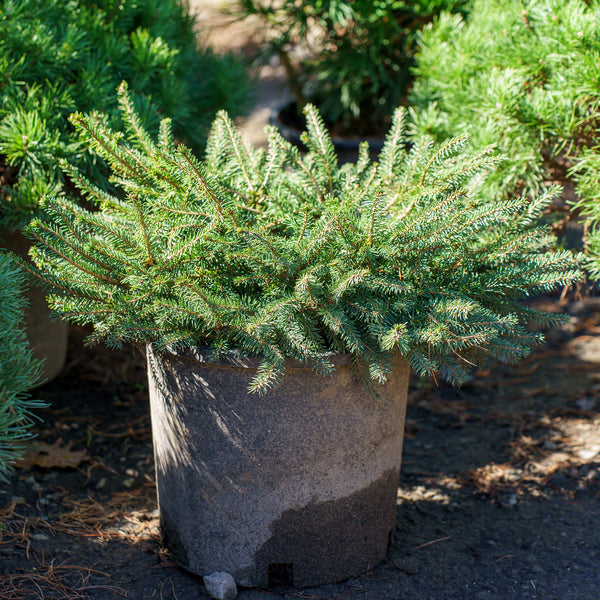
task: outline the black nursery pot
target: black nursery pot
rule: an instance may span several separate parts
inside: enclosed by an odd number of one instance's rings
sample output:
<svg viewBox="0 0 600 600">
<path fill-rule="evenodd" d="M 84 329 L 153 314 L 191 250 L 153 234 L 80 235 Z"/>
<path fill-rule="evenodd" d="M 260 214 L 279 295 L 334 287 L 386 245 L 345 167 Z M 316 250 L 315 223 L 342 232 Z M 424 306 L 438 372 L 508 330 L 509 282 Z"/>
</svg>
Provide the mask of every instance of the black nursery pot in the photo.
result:
<svg viewBox="0 0 600 600">
<path fill-rule="evenodd" d="M 270 124 L 278 129 L 283 138 L 296 146 L 304 150 L 306 149 L 300 138 L 301 134 L 305 129 L 303 118 L 298 111 L 296 102 L 292 101 L 283 104 L 273 109 L 270 115 Z M 340 164 L 357 161 L 360 144 L 365 141 L 369 143 L 370 153 L 371 160 L 376 160 L 376 159 L 384 144 L 385 139 L 382 137 L 340 137 L 333 135 L 331 137 Z"/>
<path fill-rule="evenodd" d="M 262 396 L 246 392 L 260 361 L 229 356 L 218 365 L 210 361 L 210 353 L 200 347 L 184 354 L 158 353 L 150 346 L 146 347 L 158 494 L 162 534 L 176 562 L 200 576 L 223 570 L 231 574 L 239 585 L 264 587 L 282 585 L 301 587 L 336 582 L 364 573 L 385 559 L 396 520 L 396 502 L 403 438 L 409 371 L 408 362 L 398 357 L 392 375 L 378 398 L 368 393 L 353 370 L 348 356 L 334 356 L 336 370 L 333 376 L 321 377 L 299 363 L 291 362 L 281 385 Z"/>
</svg>

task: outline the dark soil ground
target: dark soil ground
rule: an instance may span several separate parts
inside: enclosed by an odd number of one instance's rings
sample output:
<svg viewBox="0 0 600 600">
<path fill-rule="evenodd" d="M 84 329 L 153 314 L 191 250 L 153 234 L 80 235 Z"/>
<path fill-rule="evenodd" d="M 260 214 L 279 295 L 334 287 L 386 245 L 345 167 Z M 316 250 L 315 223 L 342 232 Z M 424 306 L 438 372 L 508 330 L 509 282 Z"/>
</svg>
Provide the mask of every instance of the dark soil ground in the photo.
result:
<svg viewBox="0 0 600 600">
<path fill-rule="evenodd" d="M 240 589 L 240 600 L 313 599 L 394 600 L 599 600 L 600 589 L 600 299 L 589 298 L 583 301 L 544 300 L 546 309 L 570 312 L 569 323 L 548 333 L 549 342 L 517 366 L 493 365 L 476 373 L 470 383 L 458 389 L 428 381 L 414 381 L 411 385 L 403 465 L 398 496 L 396 537 L 385 562 L 364 575 L 339 584 L 307 589 Z M 154 486 L 154 475 L 144 358 L 139 351 L 113 351 L 83 346 L 84 330 L 72 328 L 67 365 L 60 378 L 36 390 L 36 395 L 50 403 L 24 461 L 0 492 L 0 599 L 76 599 L 193 600 L 207 598 L 201 579 L 175 566 L 160 541 Z"/>
</svg>

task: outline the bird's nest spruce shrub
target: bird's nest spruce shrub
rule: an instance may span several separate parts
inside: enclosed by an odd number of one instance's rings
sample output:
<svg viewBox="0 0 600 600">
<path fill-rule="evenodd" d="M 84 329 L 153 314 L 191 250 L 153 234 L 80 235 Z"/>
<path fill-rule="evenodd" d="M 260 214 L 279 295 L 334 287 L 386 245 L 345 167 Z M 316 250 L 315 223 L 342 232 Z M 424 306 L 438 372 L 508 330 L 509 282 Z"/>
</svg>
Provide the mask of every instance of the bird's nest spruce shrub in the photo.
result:
<svg viewBox="0 0 600 600">
<path fill-rule="evenodd" d="M 268 128 L 268 150 L 256 149 L 242 139 L 225 112 L 215 119 L 204 160 L 200 161 L 183 145 L 176 145 L 166 120 L 156 140 L 143 129 L 123 88 L 120 95 L 127 133 L 112 132 L 99 115 L 73 115 L 72 124 L 110 165 L 122 193 L 117 196 L 104 192 L 66 163 L 62 165 L 98 211 L 92 212 L 64 197 L 48 197 L 43 201 L 44 219 L 35 219 L 26 230 L 34 244 L 31 254 L 37 268 L 21 262 L 51 289 L 50 306 L 65 319 L 94 326 L 93 339 L 103 339 L 111 345 L 129 341 L 154 344 L 158 350 L 204 345 L 212 348 L 216 357 L 229 350 L 263 357 L 252 390 L 265 391 L 285 375 L 286 358 L 297 359 L 323 373 L 331 371 L 330 353 L 349 353 L 366 382 L 385 381 L 396 351 L 406 357 L 418 374 L 439 373 L 450 382 L 461 382 L 476 364 L 491 358 L 518 360 L 543 338 L 527 324 L 551 324 L 561 317 L 536 311 L 525 300 L 578 279 L 579 267 L 571 251 L 554 249 L 554 238 L 539 218 L 556 190 L 530 200 L 519 198 L 482 202 L 471 196 L 472 182 L 498 161 L 487 149 L 475 156 L 464 154 L 464 137 L 440 145 L 424 140 L 407 149 L 403 111 L 398 109 L 377 163 L 370 160 L 368 143 L 362 145 L 358 162 L 340 165 L 325 126 L 314 106 L 306 106 L 307 131 L 302 138 L 309 151 L 304 155 L 273 128 Z"/>
</svg>

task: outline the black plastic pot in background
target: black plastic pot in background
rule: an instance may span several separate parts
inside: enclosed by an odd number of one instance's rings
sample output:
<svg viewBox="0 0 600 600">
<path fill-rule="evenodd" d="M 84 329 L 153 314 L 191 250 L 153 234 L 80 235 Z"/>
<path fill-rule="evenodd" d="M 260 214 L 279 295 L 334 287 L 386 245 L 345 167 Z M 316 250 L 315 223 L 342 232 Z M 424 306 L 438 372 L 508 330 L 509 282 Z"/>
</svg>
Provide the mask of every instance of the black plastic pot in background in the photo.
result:
<svg viewBox="0 0 600 600">
<path fill-rule="evenodd" d="M 276 127 L 284 138 L 291 143 L 304 150 L 306 149 L 300 138 L 301 134 L 304 129 L 303 117 L 298 112 L 295 100 L 276 107 L 271 111 L 270 120 L 270 124 Z M 385 142 L 384 137 L 339 137 L 332 134 L 332 139 L 338 158 L 340 164 L 357 161 L 360 144 L 365 141 L 368 142 L 370 150 L 370 158 L 375 161 Z"/>
</svg>

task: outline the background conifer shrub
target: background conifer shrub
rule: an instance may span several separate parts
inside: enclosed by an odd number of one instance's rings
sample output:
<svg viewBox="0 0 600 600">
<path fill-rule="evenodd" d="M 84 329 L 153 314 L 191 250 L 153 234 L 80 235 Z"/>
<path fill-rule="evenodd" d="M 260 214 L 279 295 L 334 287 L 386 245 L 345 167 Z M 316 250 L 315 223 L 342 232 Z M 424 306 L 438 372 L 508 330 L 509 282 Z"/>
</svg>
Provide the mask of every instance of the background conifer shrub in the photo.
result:
<svg viewBox="0 0 600 600">
<path fill-rule="evenodd" d="M 239 0 L 240 12 L 246 16 L 259 17 L 265 25 L 262 30 L 270 53 L 280 56 L 287 73 L 288 81 L 298 107 L 302 107 L 308 101 L 317 105 L 324 119 L 336 134 L 351 137 L 384 136 L 389 127 L 394 108 L 404 102 L 412 78 L 410 70 L 416 46 L 417 31 L 443 10 L 452 11 L 465 9 L 468 0 L 333 0 L 299 0 L 292 2 L 280 2 L 276 0 Z"/>
<path fill-rule="evenodd" d="M 264 357 L 252 389 L 263 391 L 284 376 L 286 357 L 297 359 L 325 373 L 331 370 L 330 352 L 352 353 L 365 381 L 386 379 L 394 351 L 404 354 L 418 374 L 439 372 L 449 381 L 460 382 L 476 362 L 492 357 L 513 361 L 525 355 L 542 337 L 526 328 L 528 322 L 551 323 L 558 317 L 541 313 L 522 303 L 528 298 L 577 279 L 579 266 L 570 251 L 552 250 L 553 236 L 536 220 L 553 197 L 549 193 L 530 202 L 516 199 L 480 203 L 470 196 L 470 183 L 497 161 L 487 150 L 471 158 L 463 154 L 464 138 L 440 146 L 424 141 L 406 150 L 402 110 L 397 111 L 378 163 L 370 162 L 368 145 L 363 143 L 358 163 L 340 166 L 321 118 L 312 105 L 306 107 L 307 131 L 302 138 L 309 151 L 304 156 L 273 128 L 268 128 L 268 150 L 256 149 L 244 141 L 224 112 L 216 117 L 203 163 L 184 147 L 175 145 L 166 120 L 156 141 L 142 128 L 125 93 L 120 99 L 127 122 L 127 136 L 110 131 L 101 117 L 74 115 L 72 123 L 109 164 L 123 192 L 119 196 L 107 195 L 65 163 L 64 167 L 86 196 L 102 209 L 92 213 L 65 197 L 47 198 L 43 205 L 45 220 L 35 219 L 26 231 L 35 243 L 32 253 L 37 275 L 53 289 L 49 304 L 61 316 L 76 323 L 94 323 L 92 340 L 103 339 L 111 346 L 126 340 L 154 344 L 159 348 L 209 346 L 216 352 L 235 351 Z"/>
<path fill-rule="evenodd" d="M 199 153 L 203 149 L 210 124 L 218 110 L 224 108 L 236 116 L 246 108 L 249 90 L 248 77 L 241 61 L 230 55 L 217 55 L 197 44 L 193 18 L 188 14 L 185 2 L 170 0 L 5 0 L 0 3 L 0 227 L 15 229 L 28 222 L 42 195 L 62 193 L 64 181 L 57 161 L 69 155 L 100 185 L 106 186 L 107 169 L 87 150 L 68 122 L 67 115 L 74 111 L 102 110 L 112 127 L 119 127 L 116 89 L 123 79 L 130 83 L 135 106 L 147 127 L 156 131 L 161 118 L 171 117 L 175 136 Z"/>
<path fill-rule="evenodd" d="M 411 93 L 412 115 L 417 133 L 430 135 L 439 140 L 465 133 L 469 135 L 473 147 L 477 150 L 495 142 L 506 158 L 484 182 L 483 193 L 488 196 L 510 196 L 516 192 L 534 195 L 552 182 L 566 186 L 562 201 L 554 208 L 565 210 L 569 201 L 578 200 L 597 202 L 600 191 L 599 169 L 600 155 L 597 138 L 599 124 L 600 84 L 598 69 L 600 62 L 600 3 L 596 0 L 473 0 L 468 19 L 446 13 L 421 32 L 415 71 L 416 79 Z"/>
<path fill-rule="evenodd" d="M 41 402 L 30 398 L 30 389 L 40 381 L 40 367 L 38 362 L 33 359 L 26 338 L 23 321 L 25 302 L 21 293 L 24 282 L 22 273 L 6 253 L 0 252 L 0 432 L 0 479 L 4 479 L 11 468 L 12 463 L 21 456 L 23 449 L 23 442 L 31 437 L 31 427 L 34 421 L 33 411 L 45 405 Z"/>
</svg>

